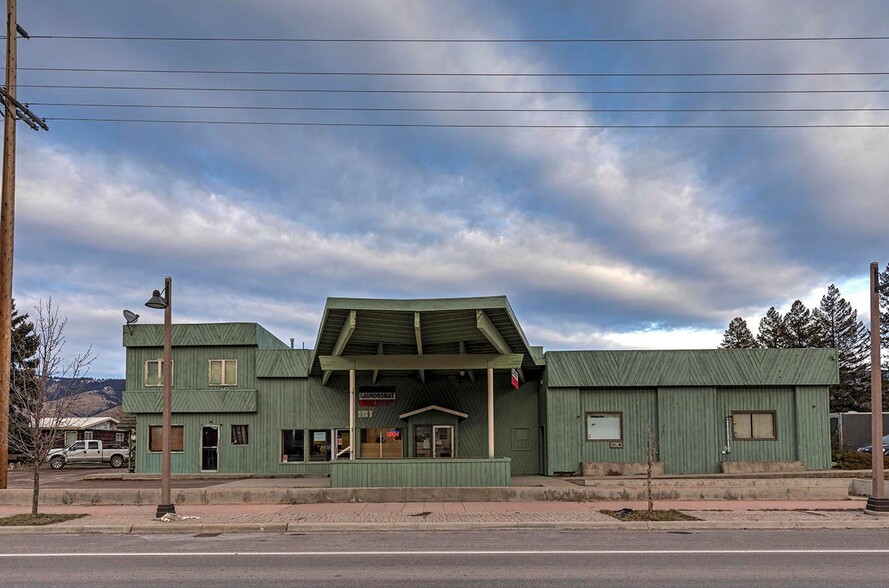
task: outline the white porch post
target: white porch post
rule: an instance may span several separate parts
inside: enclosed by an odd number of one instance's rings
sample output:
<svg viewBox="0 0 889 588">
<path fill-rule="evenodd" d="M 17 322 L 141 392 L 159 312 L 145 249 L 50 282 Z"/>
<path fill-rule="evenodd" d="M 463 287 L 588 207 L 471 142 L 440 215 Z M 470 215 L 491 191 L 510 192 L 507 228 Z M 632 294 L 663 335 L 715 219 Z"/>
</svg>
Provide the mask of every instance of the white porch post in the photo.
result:
<svg viewBox="0 0 889 588">
<path fill-rule="evenodd" d="M 354 368 L 349 370 L 349 430 L 351 450 L 350 453 L 350 460 L 355 460 L 356 456 L 356 446 L 357 446 L 355 434 L 355 400 L 356 378 L 356 372 Z"/>
<path fill-rule="evenodd" d="M 493 458 L 495 455 L 494 442 L 494 381 L 493 377 L 494 371 L 492 367 L 487 367 L 487 402 L 488 424 L 488 454 L 489 458 Z"/>
</svg>

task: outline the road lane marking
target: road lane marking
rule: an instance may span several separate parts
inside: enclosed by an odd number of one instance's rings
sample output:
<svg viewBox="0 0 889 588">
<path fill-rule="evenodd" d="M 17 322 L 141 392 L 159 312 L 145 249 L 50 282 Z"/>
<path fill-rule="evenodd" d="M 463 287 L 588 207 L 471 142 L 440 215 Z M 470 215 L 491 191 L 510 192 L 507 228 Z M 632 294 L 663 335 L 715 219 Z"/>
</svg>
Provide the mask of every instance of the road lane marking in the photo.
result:
<svg viewBox="0 0 889 588">
<path fill-rule="evenodd" d="M 414 551 L 305 551 L 257 552 L 243 551 L 221 552 L 119 552 L 41 553 L 0 553 L 0 559 L 23 558 L 49 558 L 120 557 L 124 556 L 141 557 L 226 557 L 249 556 L 275 557 L 292 556 L 374 556 L 479 556 L 502 555 L 582 555 L 586 556 L 609 555 L 741 555 L 750 554 L 761 555 L 860 554 L 889 554 L 889 549 L 741 549 L 735 550 L 726 549 L 722 550 L 510 550 Z"/>
</svg>

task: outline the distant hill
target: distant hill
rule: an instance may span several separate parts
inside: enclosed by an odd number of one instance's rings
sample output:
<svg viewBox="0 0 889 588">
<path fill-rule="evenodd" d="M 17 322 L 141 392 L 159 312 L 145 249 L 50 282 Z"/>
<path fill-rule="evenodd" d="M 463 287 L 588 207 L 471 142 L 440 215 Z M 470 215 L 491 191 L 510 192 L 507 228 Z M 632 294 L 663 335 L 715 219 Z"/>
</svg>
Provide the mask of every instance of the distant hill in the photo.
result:
<svg viewBox="0 0 889 588">
<path fill-rule="evenodd" d="M 66 396 L 77 395 L 76 407 L 70 416 L 96 416 L 104 412 L 103 416 L 112 416 L 116 418 L 122 403 L 122 392 L 125 388 L 125 379 L 108 379 L 80 378 L 74 379 L 58 380 L 49 392 L 51 396 L 59 397 L 63 390 L 69 392 Z M 69 394 L 72 390 L 75 394 Z"/>
</svg>

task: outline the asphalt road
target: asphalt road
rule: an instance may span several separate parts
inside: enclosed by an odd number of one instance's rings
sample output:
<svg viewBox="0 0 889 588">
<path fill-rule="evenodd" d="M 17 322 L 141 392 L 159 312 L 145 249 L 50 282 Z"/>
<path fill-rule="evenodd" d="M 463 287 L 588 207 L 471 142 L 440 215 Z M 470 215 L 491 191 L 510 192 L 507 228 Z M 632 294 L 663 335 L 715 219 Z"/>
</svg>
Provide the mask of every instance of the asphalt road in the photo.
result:
<svg viewBox="0 0 889 588">
<path fill-rule="evenodd" d="M 889 545 L 883 531 L 648 532 L 622 531 L 593 532 L 492 532 L 336 533 L 265 535 L 227 535 L 75 536 L 41 535 L 0 536 L 0 567 L 3 571 L 3 584 L 19 586 L 88 586 L 122 584 L 130 586 L 243 586 L 266 585 L 382 586 L 392 584 L 430 586 L 634 586 L 751 586 L 762 587 L 884 586 L 889 575 Z"/>
</svg>

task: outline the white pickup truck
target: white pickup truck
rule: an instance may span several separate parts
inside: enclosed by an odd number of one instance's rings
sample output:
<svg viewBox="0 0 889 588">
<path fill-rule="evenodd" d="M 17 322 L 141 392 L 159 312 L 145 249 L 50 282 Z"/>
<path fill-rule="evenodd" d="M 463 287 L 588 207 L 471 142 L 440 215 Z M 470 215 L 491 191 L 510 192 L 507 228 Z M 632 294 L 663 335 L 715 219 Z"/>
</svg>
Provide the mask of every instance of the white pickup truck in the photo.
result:
<svg viewBox="0 0 889 588">
<path fill-rule="evenodd" d="M 104 444 L 98 440 L 83 440 L 75 442 L 66 448 L 52 449 L 47 459 L 52 469 L 60 469 L 69 464 L 93 464 L 108 463 L 114 468 L 121 468 L 128 459 L 129 451 L 125 444 Z"/>
</svg>

